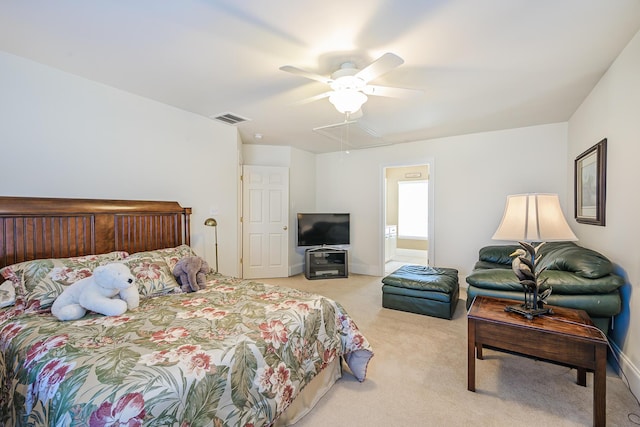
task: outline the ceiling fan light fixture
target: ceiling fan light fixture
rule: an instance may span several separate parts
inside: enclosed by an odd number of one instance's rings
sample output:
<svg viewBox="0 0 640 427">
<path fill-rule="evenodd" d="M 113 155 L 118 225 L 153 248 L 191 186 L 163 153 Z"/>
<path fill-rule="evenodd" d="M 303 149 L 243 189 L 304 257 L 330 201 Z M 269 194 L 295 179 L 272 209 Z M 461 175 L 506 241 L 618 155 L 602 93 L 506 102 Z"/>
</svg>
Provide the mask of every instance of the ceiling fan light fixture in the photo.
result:
<svg viewBox="0 0 640 427">
<path fill-rule="evenodd" d="M 329 98 L 329 100 L 340 113 L 350 115 L 359 112 L 361 107 L 368 99 L 367 95 L 394 97 L 406 97 L 419 91 L 389 87 L 369 85 L 369 82 L 386 73 L 404 63 L 403 59 L 394 54 L 387 52 L 371 63 L 359 70 L 353 62 L 343 62 L 339 69 L 332 73 L 329 78 L 324 76 L 288 65 L 280 67 L 280 70 L 288 72 L 313 80 L 329 85 L 333 90 L 308 98 L 306 102 Z"/>
<path fill-rule="evenodd" d="M 368 97 L 363 93 L 359 91 L 351 89 L 344 89 L 342 90 L 335 91 L 329 96 L 329 100 L 339 112 L 343 114 L 348 113 L 353 113 L 359 110 L 363 104 L 367 101 Z"/>
<path fill-rule="evenodd" d="M 360 78 L 355 76 L 349 75 L 344 75 L 333 79 L 330 85 L 332 89 L 337 91 L 340 90 L 350 89 L 355 90 L 362 90 L 366 86 L 366 82 Z"/>
</svg>

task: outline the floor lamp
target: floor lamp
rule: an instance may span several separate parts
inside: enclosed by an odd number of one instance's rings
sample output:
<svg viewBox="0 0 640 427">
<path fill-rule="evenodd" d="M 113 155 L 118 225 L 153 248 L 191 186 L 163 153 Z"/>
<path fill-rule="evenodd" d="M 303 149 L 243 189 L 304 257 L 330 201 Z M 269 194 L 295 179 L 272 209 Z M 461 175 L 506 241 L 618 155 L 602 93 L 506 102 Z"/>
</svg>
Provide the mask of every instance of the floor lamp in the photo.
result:
<svg viewBox="0 0 640 427">
<path fill-rule="evenodd" d="M 215 271 L 217 274 L 218 270 L 218 249 L 217 228 L 217 221 L 213 218 L 207 218 L 204 223 L 205 226 L 209 226 L 214 227 L 215 232 L 214 237 L 215 235 Z"/>
</svg>

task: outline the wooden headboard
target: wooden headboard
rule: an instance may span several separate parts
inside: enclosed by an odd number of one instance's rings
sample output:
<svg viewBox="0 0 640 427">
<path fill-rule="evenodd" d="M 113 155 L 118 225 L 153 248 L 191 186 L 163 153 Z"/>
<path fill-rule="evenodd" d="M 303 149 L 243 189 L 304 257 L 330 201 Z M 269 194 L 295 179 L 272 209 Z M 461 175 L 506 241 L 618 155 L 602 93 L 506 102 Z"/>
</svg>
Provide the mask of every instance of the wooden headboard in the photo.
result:
<svg viewBox="0 0 640 427">
<path fill-rule="evenodd" d="M 42 198 L 20 197 L 0 197 L 0 268 L 23 261 L 44 258 L 60 258 L 105 253 L 116 250 L 126 251 L 130 253 L 176 246 L 183 244 L 190 244 L 190 220 L 191 208 L 183 208 L 177 202 L 161 201 L 108 200 L 90 199 Z"/>
</svg>

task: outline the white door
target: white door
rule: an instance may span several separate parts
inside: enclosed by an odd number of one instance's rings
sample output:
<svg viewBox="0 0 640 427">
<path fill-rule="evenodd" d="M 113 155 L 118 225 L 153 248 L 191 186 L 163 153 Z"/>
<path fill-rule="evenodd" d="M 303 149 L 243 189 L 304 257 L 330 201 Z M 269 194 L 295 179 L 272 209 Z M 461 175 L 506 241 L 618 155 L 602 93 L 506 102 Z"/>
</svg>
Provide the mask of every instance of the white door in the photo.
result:
<svg viewBox="0 0 640 427">
<path fill-rule="evenodd" d="M 288 277 L 288 249 L 289 233 L 288 229 L 289 215 L 288 205 L 289 185 L 289 172 L 287 167 L 255 166 L 243 166 L 243 216 L 242 220 L 243 234 L 242 264 L 243 278 L 249 279 L 254 278 Z"/>
</svg>

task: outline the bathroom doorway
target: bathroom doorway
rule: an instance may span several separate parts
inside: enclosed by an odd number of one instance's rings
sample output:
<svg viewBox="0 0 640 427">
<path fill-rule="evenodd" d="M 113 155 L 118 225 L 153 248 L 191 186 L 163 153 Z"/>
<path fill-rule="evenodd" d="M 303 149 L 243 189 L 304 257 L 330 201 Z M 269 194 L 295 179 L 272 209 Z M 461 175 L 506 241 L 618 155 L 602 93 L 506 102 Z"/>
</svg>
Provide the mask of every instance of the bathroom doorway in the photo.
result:
<svg viewBox="0 0 640 427">
<path fill-rule="evenodd" d="M 430 203 L 431 198 L 429 192 L 431 187 L 430 178 L 430 164 L 425 164 L 391 167 L 386 167 L 384 171 L 385 176 L 384 241 L 384 275 L 389 274 L 403 265 L 411 264 L 429 266 L 429 236 L 432 207 Z"/>
</svg>

